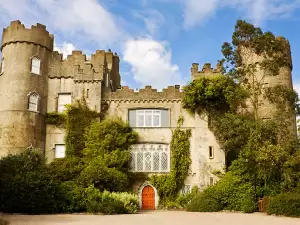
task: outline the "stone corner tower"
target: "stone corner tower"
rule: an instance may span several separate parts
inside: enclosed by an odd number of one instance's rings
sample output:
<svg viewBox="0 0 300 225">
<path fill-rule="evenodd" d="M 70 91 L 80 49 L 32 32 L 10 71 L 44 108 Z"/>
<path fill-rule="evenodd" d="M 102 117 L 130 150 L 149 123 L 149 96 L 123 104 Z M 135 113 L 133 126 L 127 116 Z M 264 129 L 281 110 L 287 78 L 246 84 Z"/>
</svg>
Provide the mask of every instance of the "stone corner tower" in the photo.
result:
<svg viewBox="0 0 300 225">
<path fill-rule="evenodd" d="M 19 21 L 12 21 L 9 27 L 3 29 L 2 40 L 0 48 L 2 52 L 2 60 L 0 74 L 0 158 L 10 153 L 15 154 L 20 152 L 27 147 L 32 146 L 40 149 L 44 151 L 45 145 L 45 115 L 47 111 L 48 75 L 49 60 L 53 50 L 54 37 L 46 29 L 44 25 L 38 24 L 28 29 Z"/>
</svg>

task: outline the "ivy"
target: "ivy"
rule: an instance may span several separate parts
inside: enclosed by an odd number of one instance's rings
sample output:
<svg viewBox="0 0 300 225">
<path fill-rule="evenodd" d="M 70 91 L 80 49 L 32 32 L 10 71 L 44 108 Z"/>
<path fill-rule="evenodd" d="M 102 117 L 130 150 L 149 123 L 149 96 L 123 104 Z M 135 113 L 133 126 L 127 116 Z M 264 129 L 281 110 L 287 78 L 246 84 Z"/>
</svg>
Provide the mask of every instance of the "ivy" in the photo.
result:
<svg viewBox="0 0 300 225">
<path fill-rule="evenodd" d="M 183 117 L 179 118 L 177 127 L 172 131 L 171 150 L 171 170 L 170 174 L 166 175 L 155 175 L 151 177 L 151 181 L 153 185 L 157 188 L 160 199 L 160 205 L 163 206 L 167 205 L 170 202 L 175 201 L 176 197 L 177 197 L 179 192 L 182 188 L 185 180 L 188 175 L 189 169 L 191 164 L 190 151 L 190 145 L 191 129 L 183 129 L 181 128 L 183 121 Z"/>
<path fill-rule="evenodd" d="M 52 113 L 48 113 L 47 112 L 46 117 L 45 121 L 47 125 L 48 124 L 58 126 L 63 126 L 65 124 L 66 120 L 66 114 L 62 113 L 54 112 L 50 112 Z"/>
<path fill-rule="evenodd" d="M 95 111 L 90 110 L 86 102 L 85 98 L 81 98 L 83 99 L 77 101 L 71 105 L 67 105 L 66 116 L 66 134 L 65 138 L 66 148 L 66 156 L 73 156 L 82 157 L 82 151 L 85 147 L 85 143 L 86 139 L 84 134 L 86 130 L 94 120 L 100 120 L 101 114 Z"/>
</svg>

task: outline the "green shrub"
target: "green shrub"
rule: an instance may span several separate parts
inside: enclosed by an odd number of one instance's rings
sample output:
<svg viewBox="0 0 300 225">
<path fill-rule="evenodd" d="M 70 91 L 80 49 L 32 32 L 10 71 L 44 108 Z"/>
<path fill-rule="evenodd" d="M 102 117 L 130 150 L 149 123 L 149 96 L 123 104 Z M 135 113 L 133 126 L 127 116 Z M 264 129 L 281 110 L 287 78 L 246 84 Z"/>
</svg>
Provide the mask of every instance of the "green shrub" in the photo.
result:
<svg viewBox="0 0 300 225">
<path fill-rule="evenodd" d="M 283 193 L 278 195 L 274 197 L 270 197 L 268 200 L 267 209 L 267 213 L 270 214 L 280 215 L 296 217 L 300 217 L 300 193 L 298 192 L 290 192 L 286 193 Z"/>
<path fill-rule="evenodd" d="M 59 183 L 50 176 L 45 166 L 43 158 L 39 150 L 29 148 L 19 155 L 10 156 L 0 159 L 0 169 L 1 173 L 0 180 L 0 211 L 11 213 L 31 213 L 35 214 L 46 213 L 53 213 L 60 212 L 63 204 L 63 197 L 59 187 Z"/>
<path fill-rule="evenodd" d="M 83 186 L 87 187 L 91 185 L 95 186 L 97 188 L 101 191 L 107 190 L 110 191 L 126 191 L 128 187 L 129 182 L 128 179 L 127 174 L 114 168 L 108 168 L 104 161 L 100 158 L 92 161 L 81 173 L 78 180 Z"/>
<path fill-rule="evenodd" d="M 86 206 L 87 198 L 85 190 L 82 186 L 79 186 L 76 182 L 72 181 L 66 181 L 61 184 L 60 187 L 62 191 L 64 198 L 64 203 L 63 212 L 69 212 L 67 213 L 78 212 L 82 212 L 86 211 Z"/>
<path fill-rule="evenodd" d="M 127 193 L 111 193 L 107 191 L 105 191 L 101 193 L 99 190 L 92 187 L 90 187 L 86 189 L 88 198 L 87 205 L 87 211 L 93 213 L 116 214 L 132 213 L 136 213 L 138 209 L 138 201 L 137 196 Z"/>
<path fill-rule="evenodd" d="M 197 196 L 195 196 L 191 202 L 187 207 L 187 210 L 193 212 L 217 212 L 223 209 L 221 205 L 216 198 L 213 197 L 215 196 L 210 195 L 209 192 L 201 192 L 203 193 L 198 193 Z"/>
<path fill-rule="evenodd" d="M 235 175 L 231 172 L 227 172 L 224 177 L 213 186 L 208 187 L 201 193 L 194 198 L 192 200 L 188 209 L 197 210 L 198 206 L 198 211 L 205 210 L 225 210 L 240 211 L 250 213 L 255 211 L 257 206 L 254 198 L 255 195 L 254 190 L 250 183 L 246 182 L 240 177 Z M 212 206 L 208 206 L 205 204 L 212 204 Z"/>
<path fill-rule="evenodd" d="M 56 159 L 51 163 L 47 166 L 48 168 L 49 173 L 56 179 L 62 181 L 70 181 L 76 179 L 84 168 L 84 166 L 85 166 L 83 162 L 80 158 L 71 156 L 72 157 L 68 157 Z"/>
</svg>

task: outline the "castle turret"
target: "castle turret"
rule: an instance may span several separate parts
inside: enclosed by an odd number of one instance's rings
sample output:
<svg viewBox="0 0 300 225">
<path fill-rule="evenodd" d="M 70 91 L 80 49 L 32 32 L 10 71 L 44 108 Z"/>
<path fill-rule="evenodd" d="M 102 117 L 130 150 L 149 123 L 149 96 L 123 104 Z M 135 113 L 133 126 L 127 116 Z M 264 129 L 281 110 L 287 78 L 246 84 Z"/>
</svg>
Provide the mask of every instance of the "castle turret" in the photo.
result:
<svg viewBox="0 0 300 225">
<path fill-rule="evenodd" d="M 49 34 L 44 25 L 38 24 L 28 29 L 19 21 L 12 21 L 9 27 L 3 29 L 1 48 L 2 54 L 2 60 L 0 82 L 0 157 L 10 153 L 14 154 L 20 152 L 25 148 L 31 146 L 44 150 L 45 146 L 45 115 L 47 110 L 48 72 L 49 60 L 53 50 L 53 35 Z"/>
</svg>

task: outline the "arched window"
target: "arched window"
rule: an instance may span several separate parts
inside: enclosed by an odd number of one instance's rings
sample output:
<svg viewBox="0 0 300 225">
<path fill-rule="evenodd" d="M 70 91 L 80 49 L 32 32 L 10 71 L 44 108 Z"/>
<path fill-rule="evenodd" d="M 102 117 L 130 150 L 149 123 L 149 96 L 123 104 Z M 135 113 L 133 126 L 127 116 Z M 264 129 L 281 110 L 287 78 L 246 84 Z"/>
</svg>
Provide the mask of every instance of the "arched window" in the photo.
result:
<svg viewBox="0 0 300 225">
<path fill-rule="evenodd" d="M 2 58 L 1 67 L 1 73 L 0 71 L 1 75 L 4 71 L 4 58 Z"/>
<path fill-rule="evenodd" d="M 31 60 L 31 73 L 33 73 L 39 75 L 40 75 L 40 69 L 41 61 L 40 59 L 36 57 L 32 57 Z"/>
<path fill-rule="evenodd" d="M 38 112 L 39 110 L 38 111 L 39 107 L 39 99 L 40 99 L 39 95 L 35 92 L 32 92 L 28 94 L 28 110 L 31 111 Z"/>
</svg>

